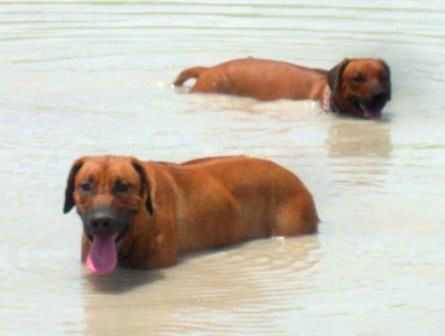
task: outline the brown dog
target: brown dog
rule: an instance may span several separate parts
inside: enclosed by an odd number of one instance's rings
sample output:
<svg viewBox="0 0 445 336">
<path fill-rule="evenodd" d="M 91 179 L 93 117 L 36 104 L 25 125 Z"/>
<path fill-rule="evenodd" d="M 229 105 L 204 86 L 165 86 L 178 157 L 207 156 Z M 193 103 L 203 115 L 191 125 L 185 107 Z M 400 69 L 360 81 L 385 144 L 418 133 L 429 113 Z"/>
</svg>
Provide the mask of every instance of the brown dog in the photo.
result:
<svg viewBox="0 0 445 336">
<path fill-rule="evenodd" d="M 198 159 L 180 164 L 156 162 L 143 162 L 131 157 L 100 156 L 81 158 L 74 162 L 67 181 L 64 209 L 65 214 L 75 206 L 83 222 L 82 259 L 94 274 L 106 274 L 112 272 L 118 263 L 124 266 L 138 268 L 156 268 L 175 264 L 179 255 L 189 252 L 231 245 L 251 239 L 279 235 L 288 236 L 313 233 L 317 230 L 318 217 L 312 197 L 301 181 L 289 171 L 269 161 L 245 157 L 225 157 Z"/>
<path fill-rule="evenodd" d="M 248 58 L 230 61 L 211 67 L 197 67 L 189 68 L 181 72 L 175 80 L 173 85 L 181 85 L 190 78 L 197 79 L 190 92 L 214 93 L 223 93 L 251 97 L 261 100 L 292 99 L 305 99 L 318 100 L 324 110 L 343 113 L 362 118 L 373 119 L 379 119 L 383 108 L 391 96 L 390 70 L 384 61 L 377 59 L 346 59 L 329 71 L 307 68 L 279 61 Z"/>
</svg>

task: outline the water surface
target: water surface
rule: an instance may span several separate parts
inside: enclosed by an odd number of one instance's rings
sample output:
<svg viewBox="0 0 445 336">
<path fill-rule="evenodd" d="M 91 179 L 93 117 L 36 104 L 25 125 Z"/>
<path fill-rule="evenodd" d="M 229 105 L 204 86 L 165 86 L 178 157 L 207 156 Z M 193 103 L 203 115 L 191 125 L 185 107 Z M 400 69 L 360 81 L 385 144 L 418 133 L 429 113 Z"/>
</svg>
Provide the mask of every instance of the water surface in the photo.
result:
<svg viewBox="0 0 445 336">
<path fill-rule="evenodd" d="M 445 47 L 445 7 L 441 1 L 376 1 L 371 4 L 354 1 L 282 1 L 278 4 L 259 0 L 214 2 L 205 0 L 196 2 L 172 1 L 134 2 L 0 2 L 0 179 L 3 187 L 0 214 L 0 335 L 437 335 L 442 335 L 445 327 L 445 208 L 443 204 L 445 185 L 445 101 Z M 134 155 L 142 159 L 181 161 L 201 156 L 246 154 L 275 160 L 295 172 L 313 192 L 322 221 L 319 235 L 299 238 L 261 240 L 213 253 L 206 253 L 183 259 L 176 267 L 157 271 L 119 271 L 107 278 L 92 278 L 79 262 L 81 225 L 75 212 L 62 216 L 63 195 L 68 171 L 73 160 L 82 155 L 105 153 Z M 211 65 L 232 58 L 249 56 L 272 58 L 329 69 L 346 57 L 372 56 L 384 58 L 392 68 L 393 98 L 385 110 L 385 122 L 372 122 L 346 119 L 322 112 L 316 103 L 285 101 L 262 103 L 250 99 L 212 95 L 188 95 L 169 86 L 179 70 L 192 65 Z"/>
</svg>

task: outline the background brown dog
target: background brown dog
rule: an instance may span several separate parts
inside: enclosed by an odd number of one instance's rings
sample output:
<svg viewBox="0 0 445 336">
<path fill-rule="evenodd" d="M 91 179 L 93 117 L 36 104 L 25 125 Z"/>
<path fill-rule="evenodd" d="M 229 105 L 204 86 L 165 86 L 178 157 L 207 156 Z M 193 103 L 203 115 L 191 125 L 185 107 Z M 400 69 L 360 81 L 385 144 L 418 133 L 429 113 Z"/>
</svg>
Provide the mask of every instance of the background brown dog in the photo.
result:
<svg viewBox="0 0 445 336">
<path fill-rule="evenodd" d="M 189 92 L 216 93 L 223 93 L 251 97 L 261 100 L 290 99 L 304 99 L 319 100 L 324 110 L 345 113 L 357 117 L 371 119 L 379 119 L 383 108 L 391 96 L 390 70 L 384 61 L 377 59 L 367 59 L 363 58 L 351 59 L 346 59 L 329 71 L 307 68 L 284 62 L 250 58 L 229 61 L 212 67 L 197 67 L 189 68 L 181 72 L 175 80 L 173 85 L 181 85 L 190 78 L 198 79 Z"/>
<path fill-rule="evenodd" d="M 114 270 L 118 263 L 128 267 L 151 268 L 168 266 L 176 263 L 178 255 L 194 251 L 230 245 L 251 239 L 279 235 L 289 236 L 316 232 L 318 220 L 316 209 L 311 195 L 303 184 L 294 174 L 270 161 L 244 157 L 224 157 L 199 159 L 180 164 L 153 162 L 142 162 L 134 158 L 112 156 L 82 157 L 73 164 L 67 181 L 64 214 L 76 206 L 83 223 L 82 259 L 91 271 L 97 274 L 107 274 Z"/>
</svg>

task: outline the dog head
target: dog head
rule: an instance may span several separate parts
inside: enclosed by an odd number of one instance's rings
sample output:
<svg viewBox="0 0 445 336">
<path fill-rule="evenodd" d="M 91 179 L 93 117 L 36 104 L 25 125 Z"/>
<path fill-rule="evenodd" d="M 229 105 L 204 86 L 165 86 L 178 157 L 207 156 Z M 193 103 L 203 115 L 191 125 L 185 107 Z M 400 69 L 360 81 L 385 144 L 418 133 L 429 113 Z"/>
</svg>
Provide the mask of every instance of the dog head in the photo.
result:
<svg viewBox="0 0 445 336">
<path fill-rule="evenodd" d="M 153 215 L 153 205 L 151 197 L 151 186 L 146 172 L 142 163 L 133 158 L 106 156 L 100 157 L 85 157 L 75 161 L 69 174 L 65 194 L 64 213 L 68 213 L 75 205 L 82 220 L 84 233 L 90 241 L 91 245 L 87 261 L 87 266 L 95 274 L 107 274 L 114 270 L 117 264 L 117 247 L 121 240 L 125 239 L 135 215 L 141 211 L 146 211 Z"/>
<path fill-rule="evenodd" d="M 334 101 L 338 108 L 340 113 L 348 114 L 356 117 L 368 119 L 380 119 L 384 107 L 391 98 L 391 86 L 390 69 L 384 61 L 379 59 L 362 59 L 346 59 L 332 69 L 328 73 L 328 85 L 333 95 Z"/>
</svg>

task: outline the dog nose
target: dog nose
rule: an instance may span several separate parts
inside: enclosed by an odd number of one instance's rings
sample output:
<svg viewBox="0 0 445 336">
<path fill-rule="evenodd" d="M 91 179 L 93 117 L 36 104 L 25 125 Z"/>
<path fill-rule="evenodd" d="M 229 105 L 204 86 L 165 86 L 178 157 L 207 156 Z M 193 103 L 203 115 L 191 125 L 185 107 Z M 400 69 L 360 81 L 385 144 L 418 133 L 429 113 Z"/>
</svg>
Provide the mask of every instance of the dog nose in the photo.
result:
<svg viewBox="0 0 445 336">
<path fill-rule="evenodd" d="M 374 90 L 372 94 L 372 100 L 376 101 L 379 100 L 383 100 L 387 98 L 387 94 L 384 90 L 380 89 L 376 89 L 378 90 Z"/>
<path fill-rule="evenodd" d="M 102 213 L 98 213 L 93 216 L 90 220 L 91 229 L 93 234 L 111 234 L 114 232 L 113 217 L 107 214 Z"/>
</svg>

